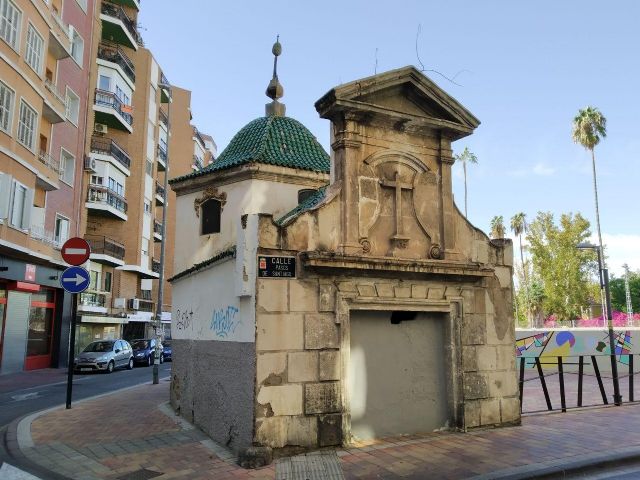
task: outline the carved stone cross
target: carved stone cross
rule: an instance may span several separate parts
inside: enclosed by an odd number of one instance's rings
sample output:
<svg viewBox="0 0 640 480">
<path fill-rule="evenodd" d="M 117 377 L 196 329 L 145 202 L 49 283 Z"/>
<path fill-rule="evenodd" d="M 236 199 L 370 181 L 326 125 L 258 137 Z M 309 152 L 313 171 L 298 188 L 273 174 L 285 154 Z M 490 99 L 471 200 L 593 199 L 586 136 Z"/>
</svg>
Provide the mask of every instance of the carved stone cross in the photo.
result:
<svg viewBox="0 0 640 480">
<path fill-rule="evenodd" d="M 399 176 L 399 172 L 395 171 L 395 180 L 391 181 L 383 179 L 379 181 L 382 187 L 393 188 L 395 189 L 396 231 L 395 235 L 390 238 L 397 243 L 398 247 L 402 248 L 406 247 L 409 237 L 404 236 L 402 217 L 402 190 L 411 190 L 415 187 L 411 184 L 401 182 Z"/>
</svg>

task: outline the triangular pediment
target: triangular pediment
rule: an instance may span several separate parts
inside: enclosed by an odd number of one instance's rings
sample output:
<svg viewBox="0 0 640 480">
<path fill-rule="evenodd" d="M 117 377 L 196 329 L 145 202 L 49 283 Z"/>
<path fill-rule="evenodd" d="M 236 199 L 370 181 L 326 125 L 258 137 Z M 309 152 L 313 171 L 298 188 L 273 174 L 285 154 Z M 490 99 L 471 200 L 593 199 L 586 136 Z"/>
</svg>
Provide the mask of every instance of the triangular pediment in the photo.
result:
<svg viewBox="0 0 640 480">
<path fill-rule="evenodd" d="M 461 104 L 414 67 L 410 66 L 362 79 L 335 87 L 316 102 L 316 108 L 323 118 L 331 118 L 337 112 L 342 111 L 359 112 L 366 115 L 386 117 L 396 120 L 428 125 L 450 131 L 457 138 L 470 134 L 481 122 Z"/>
</svg>

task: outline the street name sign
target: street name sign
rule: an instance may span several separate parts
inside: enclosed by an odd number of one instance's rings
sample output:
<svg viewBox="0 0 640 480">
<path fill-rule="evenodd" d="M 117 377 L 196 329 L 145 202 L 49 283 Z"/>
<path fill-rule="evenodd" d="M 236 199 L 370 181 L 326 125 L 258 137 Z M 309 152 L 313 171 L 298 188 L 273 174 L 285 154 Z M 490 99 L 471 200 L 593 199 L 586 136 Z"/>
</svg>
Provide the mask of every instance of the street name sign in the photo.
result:
<svg viewBox="0 0 640 480">
<path fill-rule="evenodd" d="M 90 276 L 88 271 L 82 267 L 74 266 L 66 269 L 62 274 L 60 279 L 60 283 L 63 289 L 68 292 L 74 294 L 80 293 L 84 291 L 88 288 L 90 281 Z"/>
<path fill-rule="evenodd" d="M 296 278 L 296 257 L 290 256 L 278 256 L 258 255 L 258 277 L 263 278 Z"/>
<path fill-rule="evenodd" d="M 70 265 L 77 266 L 84 264 L 89 258 L 91 251 L 90 247 L 87 241 L 80 237 L 72 237 L 64 243 L 61 249 L 61 255 L 64 261 Z"/>
</svg>

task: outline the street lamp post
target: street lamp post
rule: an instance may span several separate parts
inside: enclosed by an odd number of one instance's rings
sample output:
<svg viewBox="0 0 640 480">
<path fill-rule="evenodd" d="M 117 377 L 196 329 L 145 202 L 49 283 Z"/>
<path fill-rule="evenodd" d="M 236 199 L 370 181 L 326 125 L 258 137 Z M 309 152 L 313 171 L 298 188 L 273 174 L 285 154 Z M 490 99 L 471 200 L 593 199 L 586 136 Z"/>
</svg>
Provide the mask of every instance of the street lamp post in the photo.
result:
<svg viewBox="0 0 640 480">
<path fill-rule="evenodd" d="M 600 284 L 601 291 L 604 290 L 605 304 L 608 327 L 608 331 L 610 351 L 611 368 L 613 380 L 614 396 L 614 404 L 618 406 L 622 404 L 622 399 L 620 393 L 615 347 L 610 293 L 608 268 L 604 266 L 601 246 L 585 242 L 577 245 L 578 249 L 596 250 L 598 257 Z"/>
<path fill-rule="evenodd" d="M 158 298 L 156 312 L 155 332 L 156 342 L 154 354 L 153 377 L 153 384 L 159 384 L 159 368 L 161 351 L 160 350 L 160 334 L 162 327 L 162 312 L 164 285 L 164 273 L 166 234 L 167 208 L 168 200 L 168 180 L 170 164 L 170 156 L 169 152 L 170 148 L 171 115 L 171 103 L 172 99 L 170 94 L 168 102 L 167 113 L 168 120 L 167 129 L 167 149 L 165 163 L 166 165 L 163 185 L 165 196 L 162 209 L 161 243 L 159 275 Z M 171 86 L 167 83 L 159 83 L 157 87 L 171 91 Z"/>
</svg>

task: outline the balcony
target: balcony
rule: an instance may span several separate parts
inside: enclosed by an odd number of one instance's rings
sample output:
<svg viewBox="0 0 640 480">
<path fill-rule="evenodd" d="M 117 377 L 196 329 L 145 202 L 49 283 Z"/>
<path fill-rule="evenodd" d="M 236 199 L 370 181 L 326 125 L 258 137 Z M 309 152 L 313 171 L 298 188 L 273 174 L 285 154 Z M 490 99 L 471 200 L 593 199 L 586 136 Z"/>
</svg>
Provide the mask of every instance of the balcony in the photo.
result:
<svg viewBox="0 0 640 480">
<path fill-rule="evenodd" d="M 145 312 L 153 312 L 154 306 L 155 305 L 153 301 L 138 298 L 128 299 L 127 306 L 127 310 L 133 310 Z"/>
<path fill-rule="evenodd" d="M 200 169 L 204 168 L 204 161 L 196 155 L 194 153 L 193 158 L 193 160 L 192 169 L 197 171 L 198 170 L 202 170 Z"/>
<path fill-rule="evenodd" d="M 71 55 L 71 31 L 68 25 L 63 22 L 60 15 L 53 7 L 51 11 L 52 25 L 53 25 L 49 32 L 49 37 L 50 37 L 48 45 L 49 52 L 53 55 L 56 60 L 61 60 Z"/>
<path fill-rule="evenodd" d="M 66 121 L 66 104 L 64 95 L 60 92 L 58 90 L 55 84 L 50 79 L 45 79 L 44 84 L 46 90 L 43 103 L 43 116 L 51 123 L 58 123 Z"/>
<path fill-rule="evenodd" d="M 39 151 L 38 158 L 41 163 L 46 166 L 50 169 L 59 174 L 61 173 L 59 161 L 53 157 L 48 153 L 43 151 Z"/>
<path fill-rule="evenodd" d="M 166 171 L 167 153 L 166 149 L 160 144 L 158 144 L 157 151 L 158 167 L 158 171 Z"/>
<path fill-rule="evenodd" d="M 152 259 L 152 271 L 159 274 L 160 272 L 161 267 L 160 262 L 154 259 Z"/>
<path fill-rule="evenodd" d="M 112 92 L 96 89 L 94 100 L 95 122 L 105 124 L 114 128 L 132 133 L 133 118 L 132 113 L 132 106 L 126 105 Z"/>
<path fill-rule="evenodd" d="M 138 12 L 140 9 L 140 5 L 141 1 L 139 0 L 111 0 L 113 4 L 118 4 L 124 6 L 136 9 Z"/>
<path fill-rule="evenodd" d="M 171 102 L 171 95 L 170 84 L 168 80 L 165 76 L 161 71 L 161 75 L 160 84 L 164 86 L 161 87 L 161 103 L 167 103 Z"/>
<path fill-rule="evenodd" d="M 137 50 L 138 46 L 142 41 L 137 30 L 137 26 L 135 21 L 129 18 L 122 7 L 113 3 L 109 3 L 103 0 L 101 7 L 101 13 L 100 17 L 102 21 L 102 39 L 120 44 L 132 49 Z"/>
<path fill-rule="evenodd" d="M 154 241 L 158 242 L 162 241 L 162 232 L 163 226 L 162 222 L 154 221 Z"/>
<path fill-rule="evenodd" d="M 125 175 L 130 176 L 130 171 L 131 159 L 127 152 L 113 140 L 107 137 L 94 136 L 91 140 L 90 149 L 91 152 L 96 159 L 106 161 L 113 164 L 122 171 Z"/>
<path fill-rule="evenodd" d="M 167 114 L 161 107 L 159 110 L 159 119 L 161 123 L 163 123 L 168 129 L 169 123 L 169 122 Z"/>
<path fill-rule="evenodd" d="M 108 216 L 126 221 L 128 218 L 126 214 L 127 210 L 127 203 L 124 197 L 112 190 L 102 185 L 89 184 L 86 207 L 94 213 L 99 215 Z"/>
<path fill-rule="evenodd" d="M 166 199 L 166 192 L 164 188 L 160 183 L 156 182 L 156 196 L 155 194 L 156 201 L 156 205 L 163 205 Z"/>
<path fill-rule="evenodd" d="M 78 305 L 78 310 L 97 313 L 107 313 L 109 305 L 110 293 L 88 290 L 80 294 Z"/>
<path fill-rule="evenodd" d="M 135 85 L 135 66 L 129 58 L 118 45 L 101 42 L 98 47 L 98 58 L 117 65 L 128 79 Z"/>
<path fill-rule="evenodd" d="M 85 240 L 89 243 L 91 250 L 90 260 L 95 262 L 113 266 L 120 266 L 124 265 L 125 251 L 124 245 L 106 236 L 94 235 L 85 235 Z"/>
</svg>

